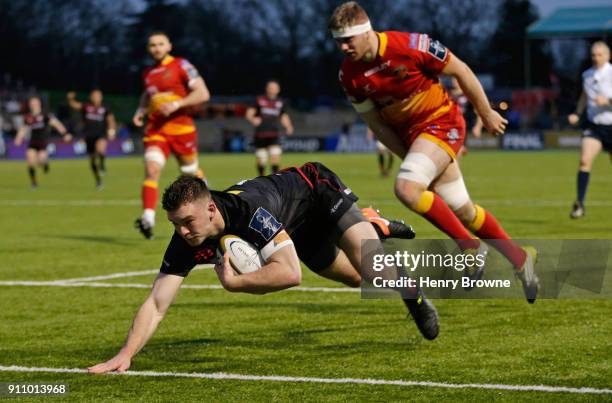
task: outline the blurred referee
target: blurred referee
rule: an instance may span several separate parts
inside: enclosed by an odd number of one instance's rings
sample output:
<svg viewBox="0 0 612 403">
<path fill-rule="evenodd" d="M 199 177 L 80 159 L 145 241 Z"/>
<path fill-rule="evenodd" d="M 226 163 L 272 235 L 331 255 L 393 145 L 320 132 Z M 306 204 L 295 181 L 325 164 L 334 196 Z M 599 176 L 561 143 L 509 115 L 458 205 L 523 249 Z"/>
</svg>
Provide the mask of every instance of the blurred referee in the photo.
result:
<svg viewBox="0 0 612 403">
<path fill-rule="evenodd" d="M 591 170 L 593 162 L 602 149 L 608 152 L 612 156 L 612 66 L 610 62 L 610 49 L 606 43 L 602 41 L 594 42 L 591 48 L 591 58 L 594 66 L 582 73 L 583 89 L 574 113 L 568 116 L 569 124 L 576 125 L 586 106 L 588 122 L 587 127 L 582 136 L 579 169 L 577 176 L 577 197 L 570 214 L 571 218 L 575 219 L 583 217 L 585 213 L 584 201 L 586 194 Z"/>
</svg>

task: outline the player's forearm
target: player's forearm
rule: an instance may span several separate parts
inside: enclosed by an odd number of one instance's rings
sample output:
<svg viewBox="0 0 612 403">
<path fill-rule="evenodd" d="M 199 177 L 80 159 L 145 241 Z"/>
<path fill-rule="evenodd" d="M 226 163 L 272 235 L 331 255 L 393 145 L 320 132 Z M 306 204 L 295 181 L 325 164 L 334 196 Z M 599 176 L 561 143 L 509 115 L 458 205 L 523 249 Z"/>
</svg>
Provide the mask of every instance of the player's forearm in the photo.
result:
<svg viewBox="0 0 612 403">
<path fill-rule="evenodd" d="M 207 102 L 210 98 L 210 94 L 206 88 L 203 83 L 199 85 L 196 85 L 190 93 L 185 97 L 177 101 L 180 108 L 188 107 L 198 105 Z"/>
<path fill-rule="evenodd" d="M 575 113 L 580 116 L 584 111 L 586 107 L 587 99 L 585 92 L 583 91 L 580 96 L 576 107 Z"/>
<path fill-rule="evenodd" d="M 153 299 L 154 298 L 149 297 L 140 308 L 134 319 L 125 343 L 121 350 L 124 353 L 131 357 L 135 355 L 143 348 L 154 333 L 164 316 L 163 312 L 159 312 Z"/>
<path fill-rule="evenodd" d="M 298 264 L 293 266 L 278 262 L 270 262 L 257 271 L 237 276 L 238 284 L 229 291 L 242 292 L 256 294 L 264 294 L 270 292 L 286 289 L 301 284 L 301 269 Z"/>
<path fill-rule="evenodd" d="M 292 133 L 294 129 L 291 121 L 288 115 L 285 114 L 281 116 L 281 123 L 287 133 Z"/>
<path fill-rule="evenodd" d="M 457 79 L 459 85 L 468 99 L 474 107 L 478 115 L 484 116 L 492 110 L 490 103 L 482 86 L 473 72 L 465 63 L 461 62 L 461 66 L 454 75 Z"/>
<path fill-rule="evenodd" d="M 149 102 L 149 95 L 146 93 L 148 92 L 143 92 L 139 100 L 139 101 L 138 107 L 136 113 L 143 112 L 147 109 Z"/>
</svg>

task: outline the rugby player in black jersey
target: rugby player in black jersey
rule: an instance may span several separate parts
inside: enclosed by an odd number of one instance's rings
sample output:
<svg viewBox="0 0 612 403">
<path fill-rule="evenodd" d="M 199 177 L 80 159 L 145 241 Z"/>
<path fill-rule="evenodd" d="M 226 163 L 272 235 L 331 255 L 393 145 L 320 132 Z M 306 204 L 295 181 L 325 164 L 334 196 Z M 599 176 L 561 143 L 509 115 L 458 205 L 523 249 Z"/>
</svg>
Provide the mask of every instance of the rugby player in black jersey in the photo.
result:
<svg viewBox="0 0 612 403">
<path fill-rule="evenodd" d="M 82 129 L 85 140 L 87 153 L 89 156 L 90 166 L 96 182 L 96 186 L 99 191 L 103 188 L 103 183 L 102 178 L 106 172 L 105 159 L 106 155 L 107 141 L 114 139 L 116 132 L 116 123 L 115 118 L 112 112 L 107 106 L 103 104 L 103 95 L 101 89 L 93 89 L 90 93 L 88 103 L 80 103 L 76 98 L 76 94 L 72 91 L 67 94 L 67 97 L 70 107 L 81 112 L 82 116 Z"/>
<path fill-rule="evenodd" d="M 20 147 L 29 129 L 30 137 L 26 152 L 26 158 L 29 176 L 31 181 L 31 185 L 33 189 L 38 187 L 35 168 L 37 165 L 42 167 L 45 173 L 49 173 L 49 158 L 47 150 L 50 129 L 53 128 L 61 134 L 66 142 L 70 141 L 72 137 L 62 123 L 52 114 L 43 112 L 41 99 L 37 96 L 33 96 L 28 99 L 28 113 L 24 115 L 24 123 L 18 131 L 14 141 L 16 145 Z"/>
<path fill-rule="evenodd" d="M 356 206 L 357 196 L 343 184 L 336 174 L 321 164 L 316 162 L 284 170 L 279 173 L 240 182 L 222 192 L 209 190 L 201 179 L 190 176 L 181 176 L 164 191 L 162 204 L 175 228 L 175 232 L 165 253 L 161 267 L 150 294 L 137 313 L 125 343 L 117 355 L 108 361 L 89 368 L 92 373 L 128 370 L 133 357 L 146 343 L 152 335 L 176 296 L 184 278 L 196 264 L 216 261 L 215 255 L 221 236 L 227 234 L 237 235 L 258 248 L 265 262 L 264 266 L 255 272 L 237 275 L 229 263 L 227 254 L 214 267 L 222 286 L 228 291 L 261 294 L 297 286 L 301 281 L 300 259 L 310 270 L 324 277 L 355 287 L 368 280 L 370 270 L 362 266 L 362 239 L 376 240 L 376 251 L 384 253 L 377 229 L 378 225 L 370 222 Z M 433 340 L 439 333 L 438 317 L 435 308 L 417 288 L 404 290 L 402 298 L 423 336 Z M 392 221 L 393 227 L 389 231 L 391 236 L 410 238 L 414 236 L 409 226 Z"/>
</svg>

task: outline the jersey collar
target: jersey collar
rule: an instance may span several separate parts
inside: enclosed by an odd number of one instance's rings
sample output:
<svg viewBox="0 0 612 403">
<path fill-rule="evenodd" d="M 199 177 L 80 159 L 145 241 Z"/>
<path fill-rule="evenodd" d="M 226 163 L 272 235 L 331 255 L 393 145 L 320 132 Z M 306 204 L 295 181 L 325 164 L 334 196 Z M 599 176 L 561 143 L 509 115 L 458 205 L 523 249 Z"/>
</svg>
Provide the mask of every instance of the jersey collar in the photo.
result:
<svg viewBox="0 0 612 403">
<path fill-rule="evenodd" d="M 160 63 L 160 65 L 165 66 L 172 62 L 174 59 L 174 57 L 170 55 L 167 55 Z"/>
<path fill-rule="evenodd" d="M 385 32 L 376 32 L 376 36 L 377 35 L 379 40 L 378 55 L 379 57 L 383 57 L 386 51 L 387 47 L 388 40 L 387 35 Z"/>
</svg>

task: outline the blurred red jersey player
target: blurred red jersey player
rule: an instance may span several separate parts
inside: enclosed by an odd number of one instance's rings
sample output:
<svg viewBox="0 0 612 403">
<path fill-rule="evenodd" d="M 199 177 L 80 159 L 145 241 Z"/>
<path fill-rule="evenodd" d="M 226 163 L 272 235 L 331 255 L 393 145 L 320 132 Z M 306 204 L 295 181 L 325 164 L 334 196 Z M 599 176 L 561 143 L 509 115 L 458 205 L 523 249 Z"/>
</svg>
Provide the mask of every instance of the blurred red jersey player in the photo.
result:
<svg viewBox="0 0 612 403">
<path fill-rule="evenodd" d="M 176 157 L 182 173 L 203 176 L 198 166 L 197 137 L 196 127 L 190 114 L 190 107 L 206 102 L 210 99 L 210 94 L 204 80 L 192 64 L 185 59 L 170 55 L 172 46 L 168 36 L 162 32 L 154 32 L 148 36 L 148 50 L 155 63 L 144 71 L 143 76 L 145 90 L 142 94 L 140 104 L 133 118 L 133 123 L 138 127 L 143 126 L 145 114 L 147 118 L 144 137 L 144 146 L 145 178 L 141 192 L 143 211 L 142 216 L 136 220 L 135 225 L 147 239 L 152 239 L 158 195 L 158 183 L 163 167 L 172 152 Z"/>
<path fill-rule="evenodd" d="M 340 70 L 339 79 L 352 105 L 380 141 L 403 160 L 395 184 L 395 195 L 408 207 L 425 218 L 456 241 L 459 247 L 467 254 L 487 254 L 487 246 L 469 232 L 491 243 L 512 263 L 529 302 L 534 302 L 538 291 L 539 283 L 534 271 L 536 252 L 534 248 L 522 248 L 509 238 L 493 215 L 471 201 L 460 170 L 456 156 L 464 143 L 465 133 L 465 121 L 459 108 L 440 83 L 438 77 L 443 74 L 455 77 L 466 96 L 474 106 L 484 125 L 491 133 L 500 134 L 504 132 L 506 121 L 492 109 L 479 81 L 469 67 L 439 42 L 424 34 L 391 31 L 375 32 L 364 9 L 354 1 L 337 6 L 330 20 L 328 27 L 345 57 Z M 464 275 L 472 280 L 479 279 L 484 274 L 484 265 L 472 268 Z"/>
</svg>

